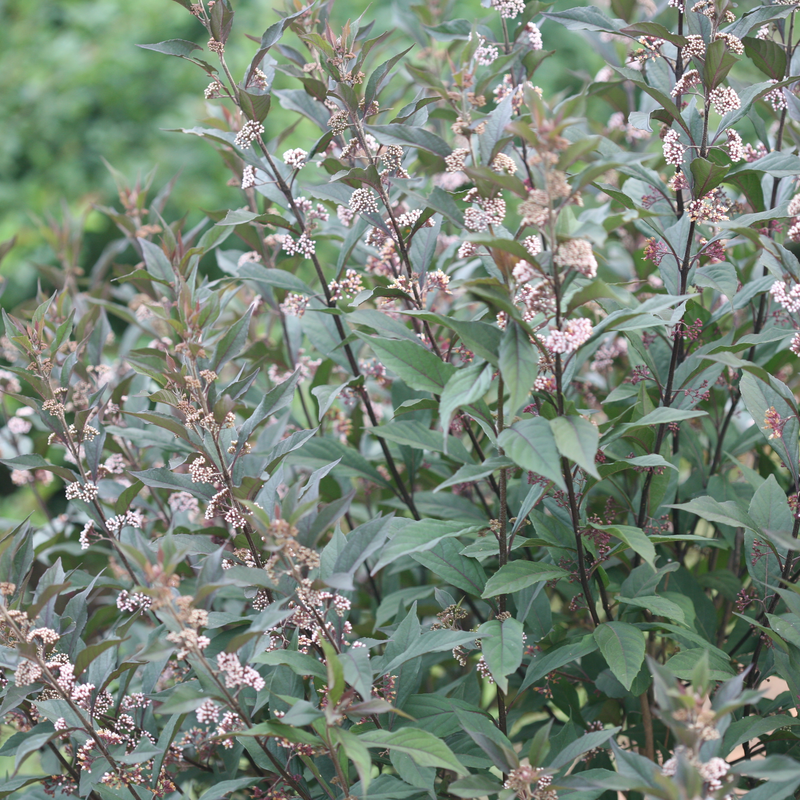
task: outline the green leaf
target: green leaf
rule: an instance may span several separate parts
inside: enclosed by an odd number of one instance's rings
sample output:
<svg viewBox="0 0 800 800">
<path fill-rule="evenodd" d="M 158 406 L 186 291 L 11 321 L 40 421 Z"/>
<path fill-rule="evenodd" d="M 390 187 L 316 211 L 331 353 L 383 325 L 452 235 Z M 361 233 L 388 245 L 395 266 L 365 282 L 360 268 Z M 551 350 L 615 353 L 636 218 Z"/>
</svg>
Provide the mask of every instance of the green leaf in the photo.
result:
<svg viewBox="0 0 800 800">
<path fill-rule="evenodd" d="M 202 50 L 203 48 L 191 41 L 180 39 L 172 39 L 153 44 L 141 44 L 135 45 L 138 47 L 169 55 L 185 58 L 188 58 L 191 53 L 196 50 Z"/>
<path fill-rule="evenodd" d="M 547 674 L 566 665 L 575 664 L 581 658 L 594 652 L 598 648 L 598 644 L 592 634 L 587 634 L 576 641 L 572 640 L 558 647 L 550 649 L 542 655 L 539 655 L 531 661 L 524 680 L 519 690 L 520 693 L 543 678 Z"/>
<path fill-rule="evenodd" d="M 451 154 L 452 148 L 440 137 L 424 128 L 395 123 L 384 125 L 371 125 L 365 126 L 367 132 L 373 134 L 381 144 L 389 145 L 414 146 L 443 157 Z"/>
<path fill-rule="evenodd" d="M 624 24 L 622 20 L 609 18 L 600 10 L 592 5 L 584 7 L 575 7 L 568 10 L 557 12 L 544 12 L 541 16 L 559 23 L 569 30 L 585 30 L 615 33 L 621 30 Z"/>
<path fill-rule="evenodd" d="M 543 476 L 551 480 L 561 489 L 567 491 L 561 472 L 559 454 L 549 421 L 539 416 L 514 423 L 510 428 L 506 428 L 498 437 L 498 444 L 513 461 L 522 468 Z"/>
<path fill-rule="evenodd" d="M 347 730 L 340 728 L 333 728 L 334 738 L 339 742 L 348 758 L 353 762 L 355 766 L 365 792 L 367 791 L 371 781 L 372 763 L 367 747 L 364 744 L 356 735 Z"/>
<path fill-rule="evenodd" d="M 643 21 L 621 28 L 619 32 L 632 37 L 650 36 L 663 39 L 677 46 L 685 46 L 689 44 L 689 40 L 684 36 L 680 36 L 671 32 L 664 26 L 658 23 Z"/>
<path fill-rule="evenodd" d="M 701 157 L 697 156 L 692 161 L 690 167 L 694 180 L 694 192 L 695 196 L 700 197 L 710 192 L 724 181 L 725 177 L 729 170 L 729 166 L 719 165 Z"/>
<path fill-rule="evenodd" d="M 523 560 L 515 560 L 501 567 L 487 582 L 482 597 L 488 598 L 503 594 L 512 593 L 537 583 L 558 580 L 568 575 L 564 569 L 555 565 Z"/>
<path fill-rule="evenodd" d="M 12 778 L 5 777 L 0 788 L 0 797 L 7 797 L 18 790 L 25 787 L 42 781 L 47 778 L 51 778 L 51 775 L 42 775 L 33 777 L 25 775 Z"/>
<path fill-rule="evenodd" d="M 780 178 L 793 176 L 800 172 L 800 157 L 789 153 L 774 151 L 759 159 L 750 163 L 743 163 L 736 166 L 732 169 L 728 176 L 730 178 L 738 174 L 753 172 L 765 172 L 774 177 Z"/>
<path fill-rule="evenodd" d="M 211 362 L 213 365 L 212 369 L 218 374 L 226 363 L 239 355 L 244 347 L 248 337 L 250 320 L 253 312 L 252 304 L 245 314 L 230 327 L 216 345 L 215 352 Z"/>
<path fill-rule="evenodd" d="M 382 674 L 392 674 L 402 665 L 422 655 L 441 652 L 450 651 L 455 647 L 461 645 L 467 645 L 472 646 L 475 640 L 480 635 L 475 632 L 466 632 L 447 630 L 435 630 L 426 632 L 420 636 L 409 645 L 405 645 L 403 651 L 382 667 Z"/>
<path fill-rule="evenodd" d="M 694 276 L 694 283 L 699 286 L 715 288 L 728 299 L 732 301 L 738 290 L 738 278 L 735 267 L 726 261 L 713 264 L 709 264 L 696 270 Z"/>
<path fill-rule="evenodd" d="M 462 483 L 469 483 L 477 481 L 492 474 L 499 469 L 504 468 L 513 468 L 514 464 L 510 459 L 498 456 L 486 459 L 482 464 L 466 464 L 458 469 L 452 476 L 442 483 L 437 486 L 434 492 Z"/>
<path fill-rule="evenodd" d="M 645 638 L 643 632 L 630 624 L 619 622 L 608 622 L 602 624 L 595 629 L 593 635 L 610 669 L 626 690 L 630 691 L 632 684 L 644 661 L 645 651 Z"/>
<path fill-rule="evenodd" d="M 745 53 L 751 60 L 755 66 L 769 77 L 777 81 L 782 81 L 786 74 L 786 49 L 772 40 L 765 40 L 752 37 L 745 37 L 742 41 L 745 47 Z"/>
<path fill-rule="evenodd" d="M 752 715 L 731 723 L 725 732 L 720 755 L 725 757 L 740 744 L 760 737 L 771 732 L 784 727 L 797 727 L 800 723 L 797 718 L 786 714 L 780 714 L 761 718 Z"/>
<path fill-rule="evenodd" d="M 443 361 L 428 349 L 409 340 L 398 340 L 376 337 L 358 333 L 359 338 L 369 343 L 376 356 L 383 365 L 397 374 L 410 388 L 422 391 L 428 391 L 438 394 L 442 392 L 455 370 L 454 365 Z"/>
<path fill-rule="evenodd" d="M 443 434 L 437 431 L 430 430 L 427 426 L 416 420 L 401 420 L 391 422 L 385 425 L 367 429 L 371 434 L 396 443 L 417 449 L 435 452 L 447 452 L 459 461 L 468 461 L 472 458 L 459 439 L 452 436 L 444 435 L 445 444 L 443 440 Z"/>
<path fill-rule="evenodd" d="M 523 628 L 522 623 L 512 617 L 503 621 L 491 620 L 481 625 L 477 633 L 484 635 L 481 641 L 481 648 L 488 669 L 498 687 L 506 694 L 508 690 L 508 675 L 516 671 L 522 662 L 523 648 Z"/>
<path fill-rule="evenodd" d="M 483 397 L 489 389 L 491 384 L 493 371 L 490 365 L 482 364 L 474 364 L 454 372 L 448 381 L 441 395 L 440 404 L 440 425 L 446 437 L 446 433 L 449 429 L 451 420 L 458 407 L 467 406 Z"/>
<path fill-rule="evenodd" d="M 662 406 L 645 415 L 637 421 L 618 426 L 617 431 L 623 432 L 638 427 L 666 424 L 674 422 L 679 422 L 703 416 L 709 416 L 707 412 L 699 410 L 678 409 Z"/>
<path fill-rule="evenodd" d="M 472 596 L 480 596 L 486 584 L 486 575 L 481 565 L 474 559 L 461 554 L 462 546 L 456 539 L 447 538 L 439 541 L 434 547 L 427 551 L 415 553 L 412 557 L 436 575 L 461 590 Z"/>
<path fill-rule="evenodd" d="M 466 778 L 461 779 L 448 785 L 448 792 L 459 798 L 482 798 L 491 795 L 497 794 L 503 791 L 503 786 L 499 780 L 486 774 L 473 774 Z"/>
<path fill-rule="evenodd" d="M 662 456 L 655 454 L 649 454 L 626 459 L 622 461 L 614 462 L 614 465 L 628 464 L 635 467 L 658 468 L 668 468 L 678 472 L 678 467 L 668 461 Z"/>
<path fill-rule="evenodd" d="M 310 746 L 321 746 L 321 740 L 317 736 L 302 729 L 284 724 L 277 720 L 268 720 L 252 727 L 236 733 L 236 737 L 275 737 L 288 740 L 295 743 L 312 745 Z"/>
<path fill-rule="evenodd" d="M 717 87 L 724 81 L 731 69 L 736 63 L 738 59 L 728 50 L 723 40 L 718 39 L 707 46 L 703 72 L 703 84 L 708 92 Z"/>
<path fill-rule="evenodd" d="M 606 531 L 611 535 L 621 540 L 645 560 L 649 565 L 655 569 L 655 564 L 654 562 L 656 554 L 654 545 L 647 535 L 642 529 L 632 526 L 600 525 L 592 524 L 592 527 Z"/>
<path fill-rule="evenodd" d="M 600 478 L 595 463 L 595 457 L 597 453 L 599 438 L 598 428 L 589 421 L 577 416 L 559 416 L 549 422 L 558 449 L 561 455 L 573 461 L 590 475 L 598 479 Z"/>
<path fill-rule="evenodd" d="M 213 487 L 208 484 L 194 483 L 189 474 L 175 473 L 164 467 L 160 467 L 139 471 L 131 471 L 130 474 L 137 478 L 146 486 L 153 488 L 162 488 L 180 491 L 186 491 L 208 502 L 212 499 L 214 492 Z"/>
<path fill-rule="evenodd" d="M 367 108 L 378 95 L 385 84 L 393 68 L 402 57 L 412 49 L 413 45 L 382 64 L 371 74 L 367 82 L 364 99 Z"/>
<path fill-rule="evenodd" d="M 666 661 L 665 667 L 681 680 L 690 680 L 698 662 L 707 657 L 711 679 L 719 681 L 727 680 L 736 674 L 729 662 L 718 653 L 700 648 L 690 648 L 692 649 L 681 650 Z"/>
<path fill-rule="evenodd" d="M 262 779 L 258 777 L 242 778 L 224 781 L 220 781 L 200 795 L 199 800 L 221 800 L 231 793 L 240 789 L 252 786 Z"/>
<path fill-rule="evenodd" d="M 703 496 L 682 504 L 674 504 L 669 507 L 691 512 L 710 522 L 728 525 L 732 527 L 744 527 L 754 532 L 758 532 L 758 527 L 748 514 L 744 511 L 733 501 L 720 502 L 709 496 Z"/>
<path fill-rule="evenodd" d="M 282 649 L 261 653 L 252 657 L 250 662 L 271 665 L 286 665 L 296 674 L 302 676 L 310 675 L 324 679 L 328 676 L 325 668 L 318 659 L 306 654 L 296 651 Z"/>
<path fill-rule="evenodd" d="M 340 658 L 333 646 L 326 640 L 322 639 L 320 643 L 325 655 L 325 662 L 327 670 L 327 682 L 329 702 L 334 705 L 340 700 L 345 688 L 345 684 L 343 666 Z"/>
<path fill-rule="evenodd" d="M 507 773 L 519 766 L 519 760 L 511 742 L 497 727 L 496 723 L 488 714 L 475 711 L 469 711 L 455 706 L 454 711 L 460 726 L 489 757 L 497 768 Z"/>
<path fill-rule="evenodd" d="M 441 768 L 451 770 L 461 777 L 470 774 L 465 766 L 460 763 L 456 756 L 442 740 L 425 730 L 408 726 L 393 732 L 385 730 L 376 730 L 362 734 L 358 737 L 360 742 L 368 748 L 387 749 L 402 752 L 410 756 L 419 766 Z"/>
<path fill-rule="evenodd" d="M 554 757 L 548 767 L 557 770 L 569 764 L 590 750 L 598 748 L 604 744 L 622 729 L 619 727 L 597 731 L 588 732 L 570 744 Z"/>
<path fill-rule="evenodd" d="M 441 539 L 477 532 L 480 528 L 474 526 L 465 528 L 463 523 L 429 519 L 425 519 L 418 521 L 412 522 L 402 527 L 382 550 L 380 558 L 371 571 L 375 575 L 379 570 L 403 556 L 432 549 Z"/>
<path fill-rule="evenodd" d="M 531 343 L 528 335 L 516 321 L 510 321 L 503 333 L 499 354 L 499 368 L 509 395 L 508 417 L 513 417 L 522 405 L 527 402 L 535 380 L 538 374 L 538 352 Z"/>
<path fill-rule="evenodd" d="M 32 453 L 10 458 L 0 458 L 0 463 L 2 463 L 10 469 L 31 470 L 31 471 L 40 469 L 48 471 L 59 476 L 67 482 L 74 482 L 77 476 L 68 468 L 56 466 L 51 464 L 40 455 L 35 453 Z"/>
<path fill-rule="evenodd" d="M 170 263 L 161 247 L 154 243 L 142 238 L 137 239 L 142 250 L 147 273 L 156 279 L 168 284 L 175 281 L 175 273 Z"/>
<path fill-rule="evenodd" d="M 675 621 L 681 624 L 685 624 L 685 615 L 683 609 L 676 603 L 666 598 L 655 595 L 649 595 L 635 598 L 629 598 L 622 596 L 618 596 L 618 603 L 624 604 L 633 605 L 644 609 L 655 615 L 661 616 L 667 619 Z"/>
<path fill-rule="evenodd" d="M 800 459 L 800 450 L 797 445 L 800 434 L 800 428 L 796 414 L 795 402 L 791 393 L 785 385 L 769 375 L 769 383 L 745 370 L 740 378 L 740 388 L 745 406 L 767 442 L 783 461 L 791 472 L 796 483 L 800 481 L 798 466 Z M 782 436 L 769 439 L 770 432 L 764 428 L 764 422 L 767 411 L 773 407 L 783 419 L 787 420 L 783 426 Z"/>
<path fill-rule="evenodd" d="M 531 766 L 538 767 L 544 766 L 545 760 L 551 748 L 550 739 L 550 734 L 554 720 L 550 718 L 543 726 L 538 729 L 531 742 L 528 754 L 529 761 Z"/>
</svg>

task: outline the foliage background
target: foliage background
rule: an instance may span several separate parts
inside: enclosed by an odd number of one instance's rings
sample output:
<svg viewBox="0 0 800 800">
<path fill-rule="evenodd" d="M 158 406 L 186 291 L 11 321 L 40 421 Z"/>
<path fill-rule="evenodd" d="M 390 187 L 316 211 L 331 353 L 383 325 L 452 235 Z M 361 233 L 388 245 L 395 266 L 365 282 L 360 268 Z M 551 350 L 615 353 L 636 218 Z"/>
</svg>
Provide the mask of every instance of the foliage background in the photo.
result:
<svg viewBox="0 0 800 800">
<path fill-rule="evenodd" d="M 239 190 L 225 185 L 229 175 L 215 152 L 200 142 L 164 130 L 190 126 L 206 116 L 203 75 L 176 59 L 159 58 L 135 45 L 171 37 L 203 42 L 202 31 L 178 4 L 165 0 L 139 0 L 135 3 L 107 0 L 0 0 L 0 107 L 5 123 L 0 141 L 0 242 L 17 235 L 19 244 L 0 265 L 6 288 L 0 304 L 9 309 L 33 293 L 38 275 L 35 264 L 53 259 L 36 223 L 47 214 L 59 215 L 62 200 L 77 215 L 93 202 L 112 203 L 115 199 L 114 181 L 103 158 L 131 179 L 156 167 L 156 186 L 180 173 L 166 216 L 193 210 L 190 220 L 199 221 L 201 208 L 221 208 L 239 201 Z M 599 53 L 580 46 L 580 35 L 547 22 L 543 28 L 557 53 L 537 74 L 537 80 L 549 93 L 579 84 L 582 76 L 595 73 L 603 63 Z M 233 68 L 239 72 L 245 67 L 235 57 L 250 51 L 243 45 L 244 31 L 262 29 L 278 18 L 270 2 L 240 0 L 236 4 L 237 23 L 232 42 Z M 83 262 L 91 265 L 117 232 L 108 218 L 96 213 L 89 215 Z M 381 3 L 374 30 L 401 28 L 409 40 L 410 15 L 402 3 Z M 340 22 L 357 17 L 370 8 L 369 0 L 337 0 L 332 17 Z M 292 119 L 277 106 L 269 115 L 270 135 L 277 135 Z M 450 17 L 474 15 L 476 2 L 447 3 Z M 582 5 L 561 0 L 554 8 Z M 402 49 L 401 34 L 392 40 Z"/>
</svg>

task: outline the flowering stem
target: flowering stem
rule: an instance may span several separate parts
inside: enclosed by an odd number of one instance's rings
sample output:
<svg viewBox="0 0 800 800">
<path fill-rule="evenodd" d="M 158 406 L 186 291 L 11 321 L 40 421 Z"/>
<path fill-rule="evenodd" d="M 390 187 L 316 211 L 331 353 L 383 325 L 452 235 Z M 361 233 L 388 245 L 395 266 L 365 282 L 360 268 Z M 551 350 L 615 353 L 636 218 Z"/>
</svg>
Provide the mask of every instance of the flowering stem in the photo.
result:
<svg viewBox="0 0 800 800">
<path fill-rule="evenodd" d="M 507 472 L 506 468 L 501 468 L 499 474 L 499 529 L 497 533 L 499 545 L 499 568 L 502 569 L 508 562 L 507 531 L 508 517 L 506 508 L 507 496 Z M 504 381 L 502 375 L 498 375 L 497 432 L 499 437 L 504 427 Z M 498 725 L 503 734 L 507 734 L 507 712 L 505 700 L 505 693 L 498 687 L 497 692 L 498 714 Z M 498 598 L 498 614 L 505 614 L 507 603 L 507 594 L 500 594 Z M 503 448 L 498 447 L 499 456 L 504 456 Z"/>
<path fill-rule="evenodd" d="M 59 683 L 38 650 L 33 657 L 42 674 L 47 678 L 50 688 L 60 695 L 80 721 L 85 732 L 92 738 L 105 759 L 118 775 L 122 776 L 124 772 L 117 764 L 91 723 L 83 714 L 83 709 L 74 702 L 71 696 Z M 26 637 L 8 613 L 6 606 L 0 603 L 0 613 L 6 626 L 12 630 L 16 638 L 20 641 L 24 641 Z M 137 800 L 142 800 L 131 785 L 130 789 Z"/>
<path fill-rule="evenodd" d="M 573 476 L 567 457 L 561 456 L 561 469 L 567 488 L 570 514 L 575 538 L 578 563 L 579 577 L 588 609 L 595 627 L 600 624 L 599 616 L 594 602 L 586 566 L 585 556 L 580 528 L 580 514 L 574 488 Z M 556 394 L 558 415 L 564 417 L 564 397 L 562 383 L 563 378 L 561 356 L 558 352 L 555 356 L 555 374 L 557 386 Z M 559 299 L 556 295 L 556 308 L 558 314 Z M 606 609 L 607 614 L 611 620 L 610 609 Z"/>
<path fill-rule="evenodd" d="M 291 189 L 283 179 L 260 135 L 257 141 L 262 152 L 269 165 L 280 191 L 285 197 L 298 224 L 304 229 L 304 219 L 294 200 Z M 400 476 L 388 446 L 382 438 L 378 437 L 379 444 L 387 461 L 387 465 L 396 485 L 396 490 L 401 498 L 405 502 L 415 519 L 421 518 L 414 503 Z M 347 337 L 339 315 L 334 315 L 334 323 L 351 367 L 354 377 L 359 377 L 361 373 L 351 347 L 346 341 Z M 328 308 L 334 305 L 323 271 L 316 254 L 312 254 L 311 259 L 321 285 Z M 220 62 L 232 86 L 234 102 L 243 113 L 236 84 L 223 56 L 220 52 Z M 372 425 L 377 426 L 378 420 L 367 394 L 362 391 L 361 395 Z"/>
<path fill-rule="evenodd" d="M 401 499 L 405 502 L 415 519 L 421 518 L 413 499 L 400 476 L 395 461 L 384 439 L 377 437 L 387 463 L 388 468 L 396 485 L 396 490 Z M 295 204 L 291 190 L 280 174 L 268 150 L 259 135 L 257 140 L 261 150 L 271 169 L 280 190 L 289 204 L 292 212 L 300 226 L 304 227 L 303 215 Z M 333 320 L 354 377 L 359 377 L 361 373 L 350 344 L 346 342 L 347 336 L 344 330 L 343 323 L 338 315 L 334 315 Z M 323 270 L 316 254 L 312 254 L 311 259 L 325 296 L 327 307 L 334 307 L 335 305 L 325 279 Z M 366 390 L 359 391 L 373 427 L 377 427 L 379 422 Z"/>
<path fill-rule="evenodd" d="M 415 301 L 418 308 L 422 309 L 423 305 L 417 284 L 414 280 L 414 273 L 404 238 L 393 212 L 389 195 L 379 179 L 377 190 L 383 204 L 387 212 L 398 246 L 402 263 L 405 267 L 410 286 L 413 292 Z M 361 147 L 366 155 L 369 162 L 377 171 L 377 159 L 370 155 L 362 125 L 353 112 L 354 128 Z M 422 324 L 434 352 L 441 359 L 442 355 L 439 349 L 429 323 L 423 319 Z"/>
<path fill-rule="evenodd" d="M 678 337 L 673 344 L 667 380 L 661 400 L 663 407 L 670 407 L 673 400 L 673 389 L 676 370 L 685 357 L 682 338 Z M 692 244 L 697 224 L 696 220 L 692 219 L 690 223 L 684 255 L 680 268 L 680 295 L 686 294 L 691 261 Z M 636 527 L 643 528 L 646 521 L 650 489 L 654 472 L 647 473 L 642 489 L 639 511 L 636 522 Z M 710 102 L 707 98 L 704 106 L 705 112 L 703 118 L 703 130 L 700 148 L 700 156 L 706 158 L 708 147 L 708 119 L 710 111 Z M 653 453 L 659 455 L 667 429 L 667 424 L 663 423 L 658 426 Z"/>
<path fill-rule="evenodd" d="M 230 709 L 235 712 L 248 727 L 253 727 L 253 723 L 249 715 L 230 693 L 219 678 L 216 672 L 202 653 L 197 651 L 196 655 L 222 694 Z M 261 737 L 255 736 L 254 739 L 276 768 L 281 777 L 305 800 L 311 800 L 310 797 L 293 777 L 269 750 L 266 746 Z"/>
</svg>

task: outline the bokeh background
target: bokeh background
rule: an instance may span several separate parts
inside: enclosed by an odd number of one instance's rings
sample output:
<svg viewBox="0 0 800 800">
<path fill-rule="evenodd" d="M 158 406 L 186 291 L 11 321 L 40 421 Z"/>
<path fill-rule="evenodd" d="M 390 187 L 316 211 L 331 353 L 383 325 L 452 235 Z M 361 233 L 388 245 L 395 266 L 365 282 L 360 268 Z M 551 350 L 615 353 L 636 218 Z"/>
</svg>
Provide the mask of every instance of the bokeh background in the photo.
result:
<svg viewBox="0 0 800 800">
<path fill-rule="evenodd" d="M 132 180 L 155 169 L 155 186 L 160 186 L 179 174 L 165 218 L 188 215 L 199 220 L 203 210 L 238 206 L 242 200 L 237 190 L 226 185 L 229 175 L 215 151 L 199 139 L 166 130 L 193 127 L 209 115 L 202 95 L 208 81 L 200 69 L 186 61 L 141 49 L 135 45 L 180 37 L 205 45 L 203 27 L 174 0 L 0 0 L 0 242 L 17 235 L 17 244 L 0 265 L 5 288 L 0 304 L 9 309 L 33 294 L 42 272 L 37 265 L 53 263 L 54 257 L 40 228 L 48 216 L 61 220 L 66 212 L 78 217 L 95 203 L 119 206 L 113 178 L 104 160 Z M 601 55 L 589 47 L 581 47 L 581 37 L 554 24 L 544 22 L 545 48 L 558 50 L 537 73 L 537 82 L 551 94 L 594 74 L 604 63 Z M 279 17 L 276 8 L 295 6 L 290 0 L 232 0 L 237 20 L 225 54 L 238 76 L 246 66 L 256 45 L 245 34 L 258 36 Z M 365 20 L 375 20 L 375 33 L 394 28 L 394 50 L 401 50 L 413 40 L 416 24 L 406 2 L 335 0 L 331 19 L 340 24 L 365 12 Z M 80 260 L 90 266 L 117 232 L 106 216 L 89 212 Z M 449 18 L 486 19 L 496 24 L 497 15 L 481 7 L 480 0 L 456 0 L 446 4 Z M 273 106 L 268 133 L 275 137 L 290 120 Z M 554 7 L 577 5 L 561 0 Z"/>
</svg>

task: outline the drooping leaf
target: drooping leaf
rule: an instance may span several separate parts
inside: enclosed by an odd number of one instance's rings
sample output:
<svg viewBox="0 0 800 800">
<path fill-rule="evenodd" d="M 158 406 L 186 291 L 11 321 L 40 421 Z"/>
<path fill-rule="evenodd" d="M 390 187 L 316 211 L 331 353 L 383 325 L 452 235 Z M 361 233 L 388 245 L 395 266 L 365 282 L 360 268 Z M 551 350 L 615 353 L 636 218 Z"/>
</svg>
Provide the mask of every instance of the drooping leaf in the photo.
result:
<svg viewBox="0 0 800 800">
<path fill-rule="evenodd" d="M 593 635 L 610 669 L 626 690 L 630 691 L 632 684 L 644 661 L 645 651 L 645 638 L 643 632 L 629 624 L 621 622 L 605 622 L 596 628 Z"/>
<path fill-rule="evenodd" d="M 559 455 L 554 436 L 548 421 L 541 417 L 515 422 L 511 427 L 504 430 L 498 438 L 498 443 L 512 460 L 522 468 L 543 476 L 554 482 L 561 490 L 567 490 L 560 467 Z"/>
<path fill-rule="evenodd" d="M 504 692 L 508 692 L 508 680 L 507 676 L 516 671 L 522 662 L 523 646 L 523 628 L 522 623 L 515 619 L 511 618 L 503 621 L 491 620 L 481 625 L 478 632 L 483 635 L 481 642 L 482 653 L 489 671 L 499 688 Z"/>
<path fill-rule="evenodd" d="M 494 597 L 500 594 L 512 593 L 537 583 L 555 580 L 565 577 L 568 573 L 561 567 L 551 564 L 521 560 L 514 560 L 500 568 L 487 582 L 483 595 L 484 598 Z"/>
<path fill-rule="evenodd" d="M 561 455 L 573 461 L 586 472 L 594 477 L 599 478 L 595 462 L 595 457 L 598 448 L 599 434 L 598 428 L 590 422 L 580 417 L 570 415 L 557 417 L 550 421 L 550 427 L 554 437 L 556 445 Z"/>
<path fill-rule="evenodd" d="M 456 756 L 442 740 L 420 728 L 404 727 L 397 731 L 377 730 L 362 734 L 358 737 L 361 744 L 369 748 L 387 749 L 407 753 L 419 766 L 427 766 L 452 770 L 458 775 L 464 776 L 468 774 L 468 770 L 460 762 Z"/>
</svg>

